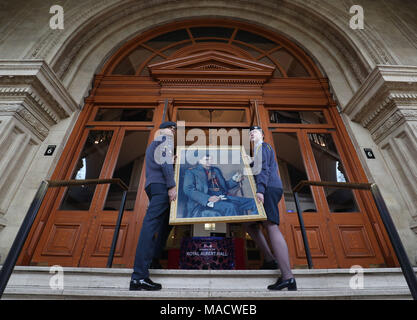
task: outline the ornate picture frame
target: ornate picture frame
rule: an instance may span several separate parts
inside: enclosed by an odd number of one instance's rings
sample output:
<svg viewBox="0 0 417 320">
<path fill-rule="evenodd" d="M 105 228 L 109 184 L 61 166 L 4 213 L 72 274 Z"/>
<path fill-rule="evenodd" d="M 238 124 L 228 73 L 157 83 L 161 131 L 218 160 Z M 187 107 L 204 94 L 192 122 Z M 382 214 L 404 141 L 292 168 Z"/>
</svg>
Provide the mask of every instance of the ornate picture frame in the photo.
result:
<svg viewBox="0 0 417 320">
<path fill-rule="evenodd" d="M 177 188 L 177 199 L 171 202 L 171 207 L 169 223 L 173 225 L 222 222 L 233 223 L 266 220 L 266 214 L 262 204 L 256 198 L 256 187 L 248 157 L 243 146 L 214 146 L 203 147 L 197 146 L 185 147 L 177 147 L 177 156 L 175 164 L 175 177 Z"/>
</svg>

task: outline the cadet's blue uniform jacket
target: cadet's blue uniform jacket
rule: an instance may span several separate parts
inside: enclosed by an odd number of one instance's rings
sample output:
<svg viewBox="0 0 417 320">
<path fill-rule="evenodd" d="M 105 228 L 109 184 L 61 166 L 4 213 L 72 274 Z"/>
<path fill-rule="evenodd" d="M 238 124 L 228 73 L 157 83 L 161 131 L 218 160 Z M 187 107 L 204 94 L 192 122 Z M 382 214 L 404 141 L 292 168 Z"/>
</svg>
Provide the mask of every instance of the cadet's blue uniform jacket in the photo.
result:
<svg viewBox="0 0 417 320">
<path fill-rule="evenodd" d="M 208 187 L 209 189 L 207 175 L 204 168 L 200 165 L 187 169 L 184 176 L 184 185 L 183 189 L 184 193 L 188 196 L 189 200 L 187 202 L 187 211 L 190 213 L 194 212 L 194 210 L 200 206 L 205 207 L 207 206 L 208 200 L 211 196 L 209 194 Z M 225 193 L 229 190 L 237 186 L 239 184 L 231 179 L 226 181 L 221 172 L 219 168 L 215 167 L 211 167 L 211 169 L 216 176 L 218 180 L 219 186 Z"/>
<path fill-rule="evenodd" d="M 164 135 L 163 135 L 156 138 L 149 146 L 146 151 L 145 159 L 146 163 L 146 179 L 145 188 L 152 183 L 158 183 L 165 184 L 168 189 L 174 187 L 176 184 L 174 179 L 174 175 L 173 162 L 170 158 L 173 154 L 173 137 Z"/>
<path fill-rule="evenodd" d="M 267 187 L 271 187 L 282 188 L 282 182 L 278 175 L 278 167 L 274 150 L 268 143 L 262 142 L 261 146 L 255 150 L 254 161 L 251 165 L 252 167 L 257 161 L 261 165 L 260 172 L 255 175 L 255 179 L 257 188 L 257 193 L 261 193 L 264 194 Z M 262 156 L 262 158 L 258 157 Z"/>
</svg>

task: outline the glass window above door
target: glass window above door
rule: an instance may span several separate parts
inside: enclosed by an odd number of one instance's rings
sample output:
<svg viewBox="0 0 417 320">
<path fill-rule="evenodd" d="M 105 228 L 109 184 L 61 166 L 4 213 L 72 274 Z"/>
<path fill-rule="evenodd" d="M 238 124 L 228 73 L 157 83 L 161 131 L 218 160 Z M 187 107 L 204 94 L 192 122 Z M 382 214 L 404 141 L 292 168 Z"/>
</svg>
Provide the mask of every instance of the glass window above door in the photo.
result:
<svg viewBox="0 0 417 320">
<path fill-rule="evenodd" d="M 269 116 L 270 122 L 276 124 L 326 124 L 327 122 L 325 117 L 322 111 L 302 111 L 280 110 L 269 110 Z"/>
<path fill-rule="evenodd" d="M 212 123 L 219 123 L 248 122 L 247 117 L 245 109 L 237 109 L 233 110 L 229 109 L 202 109 L 181 109 L 181 108 L 177 110 L 177 121 L 195 122 Z"/>
<path fill-rule="evenodd" d="M 313 77 L 311 72 L 297 53 L 293 49 L 287 40 L 275 37 L 255 28 L 223 24 L 199 25 L 194 23 L 187 26 L 182 26 L 150 36 L 138 37 L 137 43 L 119 60 L 111 70 L 111 74 L 118 75 L 133 75 L 148 76 L 147 65 L 167 59 L 181 56 L 181 50 L 187 49 L 190 54 L 196 53 L 202 50 L 215 50 L 229 53 L 244 58 L 276 67 L 273 78 Z"/>
<path fill-rule="evenodd" d="M 193 37 L 197 39 L 200 38 L 204 38 L 208 37 L 215 38 L 223 38 L 227 39 L 231 37 L 233 33 L 234 28 L 228 28 L 211 26 L 209 27 L 194 27 L 190 28 Z"/>
<path fill-rule="evenodd" d="M 128 121 L 134 122 L 141 121 L 152 121 L 154 112 L 153 108 L 125 108 L 127 109 L 119 108 L 100 108 L 95 116 L 94 121 L 119 121 L 123 122 Z"/>
</svg>

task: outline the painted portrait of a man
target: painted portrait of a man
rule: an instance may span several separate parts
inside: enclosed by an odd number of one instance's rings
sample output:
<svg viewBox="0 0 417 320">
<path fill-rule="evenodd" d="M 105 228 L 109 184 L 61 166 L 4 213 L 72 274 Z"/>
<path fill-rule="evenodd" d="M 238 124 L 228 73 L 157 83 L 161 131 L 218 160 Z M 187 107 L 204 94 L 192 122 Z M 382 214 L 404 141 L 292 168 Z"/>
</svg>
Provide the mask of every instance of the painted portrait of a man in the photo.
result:
<svg viewBox="0 0 417 320">
<path fill-rule="evenodd" d="M 178 151 L 178 159 L 176 167 L 176 177 L 178 188 L 178 199 L 173 205 L 171 211 L 171 224 L 176 223 L 218 221 L 236 221 L 261 220 L 264 214 L 262 205 L 256 202 L 254 196 L 253 181 L 251 176 L 244 175 L 245 164 L 242 157 L 240 148 L 232 150 L 225 147 L 221 151 L 229 153 L 219 162 L 219 149 L 214 148 L 197 150 L 197 156 L 193 157 L 191 162 L 187 154 L 187 149 L 180 148 Z M 231 158 L 231 152 L 238 152 L 240 161 L 232 163 Z M 195 150 L 188 151 L 196 154 Z"/>
</svg>

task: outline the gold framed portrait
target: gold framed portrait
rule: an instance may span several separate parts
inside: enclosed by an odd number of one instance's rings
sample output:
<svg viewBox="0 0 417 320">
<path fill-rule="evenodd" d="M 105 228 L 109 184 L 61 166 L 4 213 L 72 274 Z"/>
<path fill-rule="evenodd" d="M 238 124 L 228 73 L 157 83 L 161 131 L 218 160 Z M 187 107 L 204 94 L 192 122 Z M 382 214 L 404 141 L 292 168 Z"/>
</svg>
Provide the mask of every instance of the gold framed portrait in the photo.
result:
<svg viewBox="0 0 417 320">
<path fill-rule="evenodd" d="M 194 146 L 188 147 L 182 146 L 177 148 L 177 155 L 175 165 L 175 179 L 177 187 L 177 199 L 171 202 L 171 207 L 169 223 L 173 225 L 218 222 L 245 222 L 266 220 L 266 215 L 262 204 L 256 198 L 256 187 L 248 156 L 242 146 L 223 146 L 213 147 Z"/>
</svg>

